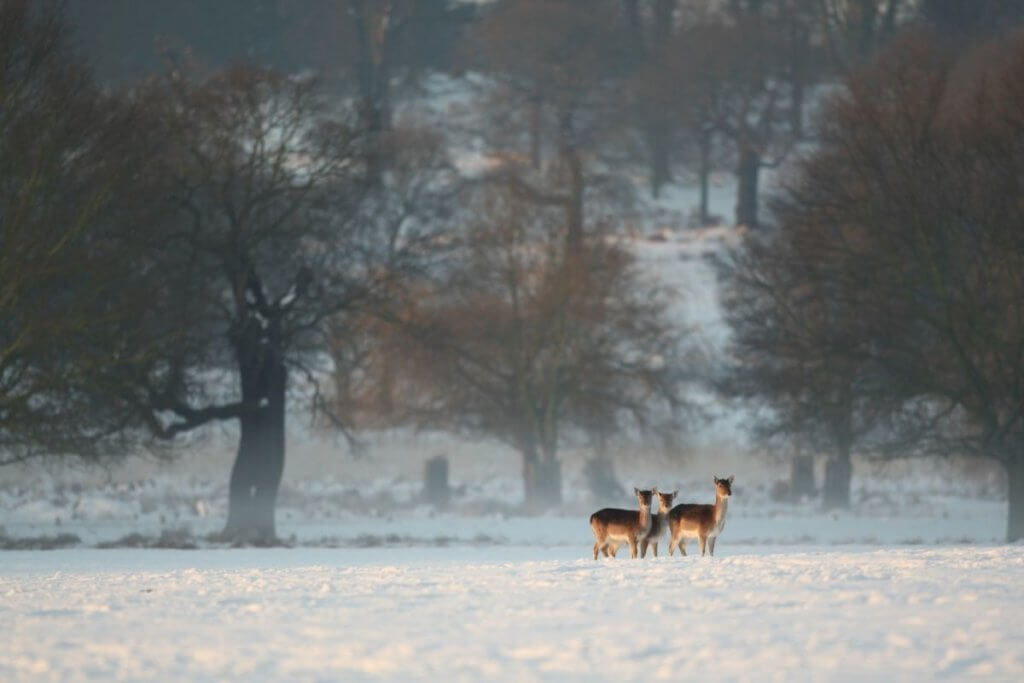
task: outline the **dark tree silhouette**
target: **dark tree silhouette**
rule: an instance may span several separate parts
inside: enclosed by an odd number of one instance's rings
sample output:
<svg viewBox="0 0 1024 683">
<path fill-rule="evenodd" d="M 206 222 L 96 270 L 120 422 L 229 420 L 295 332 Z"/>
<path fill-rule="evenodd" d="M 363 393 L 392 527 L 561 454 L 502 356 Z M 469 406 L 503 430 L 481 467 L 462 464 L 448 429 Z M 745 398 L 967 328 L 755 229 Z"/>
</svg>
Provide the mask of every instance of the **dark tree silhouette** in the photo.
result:
<svg viewBox="0 0 1024 683">
<path fill-rule="evenodd" d="M 12 0 L 0 3 L 0 311 L 0 465 L 39 455 L 75 455 L 94 458 L 119 454 L 129 445 L 130 408 L 108 392 L 108 387 L 152 361 L 146 349 L 135 347 L 130 328 L 149 304 L 149 278 L 139 271 L 133 253 L 115 246 L 118 190 L 140 169 L 143 158 L 133 143 L 134 115 L 95 87 L 88 73 L 69 52 L 65 26 L 55 6 Z"/>
<path fill-rule="evenodd" d="M 381 142 L 361 133 L 354 115 L 349 122 L 327 114 L 315 82 L 239 65 L 203 81 L 176 70 L 140 94 L 158 136 L 168 142 L 148 172 L 162 218 L 159 229 L 141 237 L 168 286 L 162 328 L 185 331 L 163 348 L 163 364 L 134 395 L 140 411 L 153 433 L 166 440 L 216 420 L 236 420 L 240 430 L 238 454 L 231 474 L 229 513 L 223 536 L 236 541 L 261 543 L 275 541 L 274 508 L 285 459 L 285 420 L 289 375 L 296 370 L 313 379 L 333 321 L 362 306 L 372 306 L 414 262 L 428 238 L 430 199 L 409 195 L 414 170 L 447 171 L 433 147 L 406 136 L 398 159 L 413 158 L 411 163 L 394 167 L 389 184 L 368 181 L 364 146 Z"/>
<path fill-rule="evenodd" d="M 802 377 L 793 353 L 773 348 L 771 335 L 759 346 L 753 335 L 742 335 L 764 365 L 793 369 L 786 381 L 789 395 L 806 395 L 805 406 L 821 405 L 815 419 L 826 418 L 832 405 L 868 406 L 882 423 L 862 434 L 861 449 L 879 455 L 962 454 L 989 458 L 1001 464 L 1007 473 L 1009 505 L 1007 539 L 1024 538 L 1024 366 L 1021 343 L 1024 314 L 1024 207 L 1021 203 L 1021 169 L 1024 165 L 1024 115 L 1018 104 L 1024 96 L 1024 34 L 1017 32 L 960 54 L 947 51 L 929 34 L 915 33 L 897 41 L 867 68 L 848 80 L 846 91 L 832 99 L 823 118 L 820 148 L 804 162 L 777 207 L 778 232 L 771 237 L 788 270 L 768 278 L 758 297 L 775 300 L 765 307 L 765 329 L 814 330 L 823 319 L 827 334 L 806 335 L 806 364 L 830 382 Z M 830 400 L 845 393 L 853 402 Z"/>
</svg>

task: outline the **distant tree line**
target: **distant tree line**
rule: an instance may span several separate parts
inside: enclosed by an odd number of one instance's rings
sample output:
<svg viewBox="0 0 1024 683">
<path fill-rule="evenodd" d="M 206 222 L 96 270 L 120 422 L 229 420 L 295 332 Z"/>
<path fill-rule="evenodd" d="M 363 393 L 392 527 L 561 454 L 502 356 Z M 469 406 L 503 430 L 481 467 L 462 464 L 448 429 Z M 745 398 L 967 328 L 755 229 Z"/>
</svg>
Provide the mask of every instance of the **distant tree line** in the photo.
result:
<svg viewBox="0 0 1024 683">
<path fill-rule="evenodd" d="M 429 0 L 261 0 L 241 3 L 0 0 L 0 464 L 46 455 L 111 456 L 147 447 L 164 451 L 207 424 L 229 420 L 240 428 L 224 538 L 242 542 L 274 542 L 274 507 L 285 461 L 286 406 L 301 396 L 353 441 L 360 427 L 410 425 L 483 435 L 511 445 L 522 458 L 525 499 L 537 509 L 561 500 L 560 447 L 587 444 L 603 458 L 613 434 L 679 436 L 691 411 L 688 390 L 703 380 L 683 328 L 667 315 L 672 293 L 641 272 L 628 250 L 613 239 L 637 198 L 637 179 L 656 197 L 685 176 L 701 187 L 694 222 L 709 224 L 711 174 L 725 169 L 736 176 L 736 222 L 758 230 L 727 268 L 736 367 L 718 387 L 773 407 L 769 430 L 799 433 L 829 451 L 828 500 L 848 502 L 851 451 L 885 454 L 972 452 L 1003 462 L 1011 479 L 1010 539 L 1023 535 L 1016 379 L 1020 170 L 1018 88 L 1021 2 L 950 3 L 937 0 L 503 0 L 476 4 Z M 459 96 L 442 123 L 418 115 L 441 74 Z M 791 170 L 765 213 L 760 174 L 785 162 Z M 78 46 L 96 63 L 95 73 L 76 54 Z M 481 163 L 467 170 L 468 142 Z"/>
</svg>

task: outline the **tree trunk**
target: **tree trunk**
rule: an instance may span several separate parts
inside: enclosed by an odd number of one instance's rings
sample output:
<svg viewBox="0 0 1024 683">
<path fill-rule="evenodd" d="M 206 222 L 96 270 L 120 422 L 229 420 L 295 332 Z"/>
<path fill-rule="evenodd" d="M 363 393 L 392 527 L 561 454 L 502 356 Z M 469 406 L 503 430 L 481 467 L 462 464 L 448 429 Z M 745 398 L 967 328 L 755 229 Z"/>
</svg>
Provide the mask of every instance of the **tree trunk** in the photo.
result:
<svg viewBox="0 0 1024 683">
<path fill-rule="evenodd" d="M 576 253 L 582 245 L 584 231 L 583 224 L 584 180 L 582 162 L 579 152 L 571 109 L 563 109 L 559 117 L 559 141 L 560 155 L 568 176 L 567 229 L 567 246 L 570 254 Z"/>
<path fill-rule="evenodd" d="M 663 48 L 670 40 L 674 30 L 675 20 L 674 21 L 677 0 L 656 0 L 654 4 L 654 39 L 655 43 L 659 48 Z"/>
<path fill-rule="evenodd" d="M 758 186 L 761 163 L 760 155 L 752 146 L 744 145 L 740 150 L 740 157 L 737 170 L 738 182 L 738 190 L 736 210 L 736 224 L 754 228 L 758 226 Z"/>
<path fill-rule="evenodd" d="M 542 103 L 539 97 L 531 99 L 530 107 L 530 149 L 531 165 L 534 170 L 540 170 L 542 162 Z"/>
<path fill-rule="evenodd" d="M 569 158 L 570 165 L 571 181 L 570 200 L 568 212 L 568 228 L 567 239 L 571 251 L 576 252 L 582 247 L 584 232 L 583 219 L 584 185 L 582 164 L 578 155 L 575 151 Z"/>
<path fill-rule="evenodd" d="M 561 473 L 560 462 L 553 456 L 541 457 L 535 452 L 523 452 L 523 469 L 525 506 L 532 510 L 539 511 L 559 505 L 562 501 L 561 490 Z"/>
<path fill-rule="evenodd" d="M 448 459 L 441 454 L 426 461 L 425 465 L 423 497 L 425 501 L 439 507 L 446 507 L 450 500 L 451 490 L 449 483 L 449 468 Z"/>
<path fill-rule="evenodd" d="M 706 226 L 710 223 L 709 200 L 709 191 L 710 161 L 712 138 L 710 133 L 706 132 L 702 132 L 699 141 L 699 151 L 700 155 L 699 164 L 700 202 L 699 210 L 701 227 Z"/>
<path fill-rule="evenodd" d="M 869 55 L 875 46 L 876 32 L 876 21 L 878 8 L 876 0 L 860 0 L 858 7 L 860 24 L 859 28 L 858 43 L 857 47 L 858 51 L 858 56 L 862 61 Z"/>
<path fill-rule="evenodd" d="M 639 61 L 644 51 L 643 36 L 643 29 L 639 4 L 639 0 L 624 0 L 624 12 L 626 19 L 626 24 L 629 30 L 631 54 L 634 61 Z"/>
<path fill-rule="evenodd" d="M 791 133 L 796 140 L 802 140 L 804 133 L 804 123 L 805 77 L 803 63 L 803 59 L 807 52 L 806 50 L 801 50 L 798 56 L 794 61 L 792 69 L 791 90 L 792 107 L 790 112 L 791 122 L 790 120 Z"/>
<path fill-rule="evenodd" d="M 791 130 L 795 139 L 799 140 L 803 138 L 804 94 L 804 89 L 802 77 L 796 77 L 792 83 L 792 93 Z"/>
<path fill-rule="evenodd" d="M 360 103 L 363 131 L 366 137 L 364 157 L 366 178 L 368 183 L 375 186 L 380 183 L 383 173 L 390 163 L 390 154 L 387 148 L 387 134 L 390 129 L 390 108 L 386 100 L 387 92 L 370 93 L 370 95 Z"/>
<path fill-rule="evenodd" d="M 255 319 L 250 319 L 244 330 L 237 336 L 236 347 L 242 387 L 243 403 L 249 407 L 240 419 L 240 442 L 230 479 L 228 519 L 223 534 L 226 539 L 243 543 L 268 544 L 276 541 L 274 513 L 284 465 L 285 451 L 285 394 L 287 371 L 273 335 L 262 327 Z M 270 327 L 278 327 L 273 320 Z"/>
<path fill-rule="evenodd" d="M 663 186 L 672 181 L 670 148 L 673 136 L 672 121 L 660 115 L 648 129 L 648 140 L 651 156 L 650 181 L 652 196 L 657 198 Z M 672 37 L 674 26 L 674 16 L 676 0 L 656 0 L 653 9 L 653 50 L 656 58 L 660 58 Z"/>
<path fill-rule="evenodd" d="M 650 183 L 652 197 L 658 198 L 661 188 L 672 180 L 671 173 L 669 148 L 671 131 L 667 122 L 661 121 L 651 124 L 648 133 L 648 140 L 651 156 Z"/>
<path fill-rule="evenodd" d="M 850 444 L 841 444 L 836 454 L 826 461 L 823 494 L 823 504 L 826 509 L 849 508 L 850 504 L 850 495 L 852 472 L 852 466 L 850 458 Z"/>
<path fill-rule="evenodd" d="M 612 460 L 607 454 L 601 453 L 589 459 L 584 464 L 584 476 L 587 487 L 595 501 L 612 501 L 620 498 L 625 494 L 625 489 L 617 478 Z"/>
<path fill-rule="evenodd" d="M 791 465 L 791 472 L 790 491 L 793 501 L 798 502 L 804 497 L 811 497 L 815 495 L 816 490 L 814 472 L 814 458 L 810 455 L 804 455 L 797 453 L 793 458 Z"/>
<path fill-rule="evenodd" d="M 790 15 L 788 19 L 789 31 L 789 44 L 788 59 L 792 106 L 790 112 L 790 127 L 793 137 L 798 140 L 803 139 L 804 95 L 807 72 L 806 65 L 809 61 L 810 47 L 810 32 L 798 12 Z"/>
<path fill-rule="evenodd" d="M 362 0 L 350 2 L 349 10 L 353 16 L 358 48 L 357 67 L 357 81 L 359 89 L 359 111 L 363 132 L 366 136 L 365 159 L 367 181 L 372 184 L 378 184 L 389 160 L 384 141 L 386 134 L 390 132 L 392 122 L 389 57 L 384 51 L 388 28 L 385 19 L 367 11 Z"/>
<path fill-rule="evenodd" d="M 1007 491 L 1008 509 L 1007 542 L 1014 542 L 1024 539 L 1024 456 L 1019 455 L 1005 464 L 1007 475 L 1008 487 Z"/>
<path fill-rule="evenodd" d="M 394 416 L 395 411 L 394 406 L 394 390 L 396 381 L 393 364 L 385 360 L 382 364 L 379 378 L 376 407 L 379 416 L 383 416 L 389 423 Z"/>
</svg>

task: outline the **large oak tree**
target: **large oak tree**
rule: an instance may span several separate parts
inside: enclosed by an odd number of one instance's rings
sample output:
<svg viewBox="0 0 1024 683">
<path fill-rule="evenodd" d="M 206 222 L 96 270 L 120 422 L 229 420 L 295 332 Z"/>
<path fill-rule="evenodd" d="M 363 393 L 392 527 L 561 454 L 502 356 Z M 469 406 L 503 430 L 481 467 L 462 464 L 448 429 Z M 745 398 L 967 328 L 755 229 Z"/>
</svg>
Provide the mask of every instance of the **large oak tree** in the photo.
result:
<svg viewBox="0 0 1024 683">
<path fill-rule="evenodd" d="M 1004 467 L 1008 483 L 1008 541 L 1024 538 L 1024 279 L 1024 206 L 1021 202 L 1024 161 L 1024 35 L 1018 31 L 959 55 L 946 50 L 930 35 L 917 33 L 899 41 L 851 79 L 827 107 L 819 148 L 804 161 L 776 207 L 777 229 L 770 239 L 777 247 L 750 261 L 739 277 L 746 295 L 762 301 L 761 322 L 751 327 L 752 316 L 740 317 L 744 358 L 763 368 L 789 368 L 790 395 L 823 420 L 833 405 L 869 406 L 878 420 L 860 436 L 863 452 L 887 455 L 961 454 L 989 458 Z M 757 327 L 771 333 L 783 329 L 812 332 L 804 358 L 791 346 L 775 348 L 776 333 L 757 343 Z M 800 363 L 811 365 L 820 381 L 800 377 Z M 783 254 L 786 269 L 761 267 Z M 770 382 L 761 389 L 774 394 Z"/>
<path fill-rule="evenodd" d="M 274 510 L 285 459 L 285 424 L 289 379 L 297 370 L 307 380 L 323 371 L 327 336 L 354 308 L 380 306 L 380 298 L 422 253 L 432 224 L 429 212 L 439 206 L 428 198 L 424 186 L 438 187 L 447 168 L 437 147 L 414 135 L 389 137 L 398 148 L 392 155 L 400 160 L 384 178 L 368 178 L 366 146 L 384 144 L 378 136 L 359 127 L 358 118 L 328 107 L 315 82 L 249 66 L 235 66 L 202 80 L 177 69 L 138 93 L 138 105 L 148 111 L 155 135 L 168 142 L 149 169 L 145 191 L 154 199 L 149 229 L 125 237 L 146 247 L 154 269 L 165 277 L 164 305 L 150 335 L 174 340 L 162 345 L 162 362 L 132 394 L 141 416 L 155 436 L 166 440 L 214 421 L 234 420 L 240 428 L 238 453 L 231 475 L 225 538 L 247 542 L 272 542 L 275 538 Z"/>
</svg>

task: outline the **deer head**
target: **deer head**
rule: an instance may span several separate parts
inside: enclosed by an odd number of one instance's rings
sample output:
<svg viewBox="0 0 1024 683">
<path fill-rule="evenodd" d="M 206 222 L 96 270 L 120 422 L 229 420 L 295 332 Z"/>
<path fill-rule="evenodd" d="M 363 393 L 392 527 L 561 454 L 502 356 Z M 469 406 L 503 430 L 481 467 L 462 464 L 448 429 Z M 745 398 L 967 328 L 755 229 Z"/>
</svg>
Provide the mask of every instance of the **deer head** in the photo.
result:
<svg viewBox="0 0 1024 683">
<path fill-rule="evenodd" d="M 731 496 L 731 485 L 734 480 L 734 475 L 729 476 L 731 477 L 719 479 L 717 476 L 713 477 L 717 495 L 723 498 L 727 498 Z"/>
</svg>

